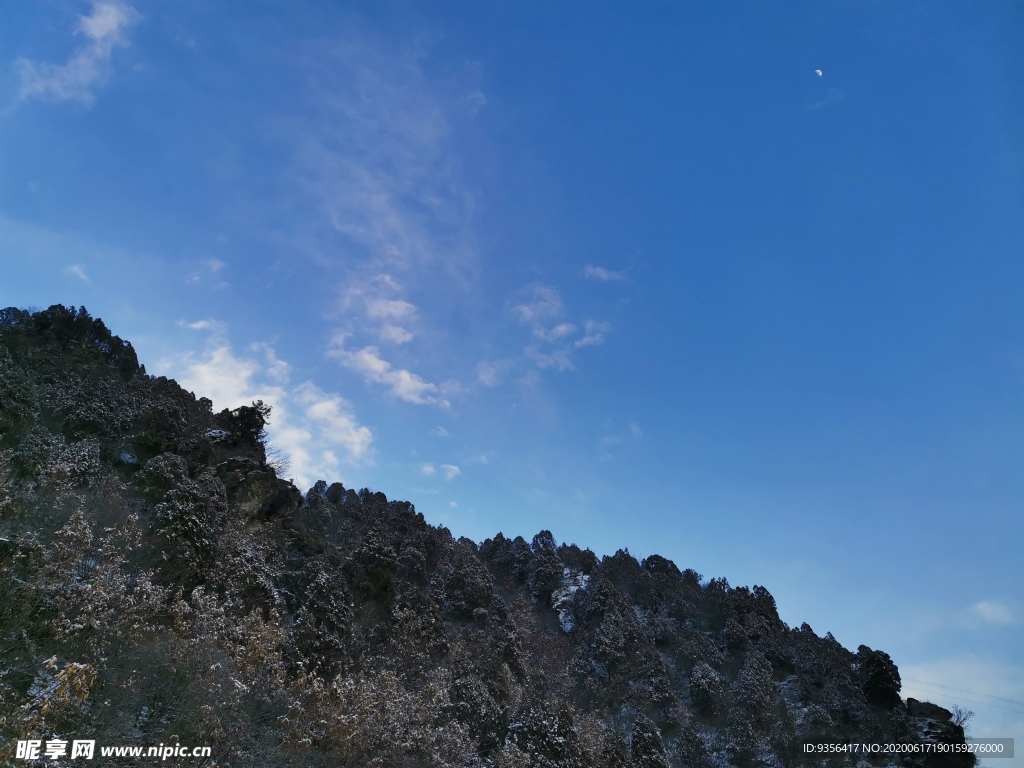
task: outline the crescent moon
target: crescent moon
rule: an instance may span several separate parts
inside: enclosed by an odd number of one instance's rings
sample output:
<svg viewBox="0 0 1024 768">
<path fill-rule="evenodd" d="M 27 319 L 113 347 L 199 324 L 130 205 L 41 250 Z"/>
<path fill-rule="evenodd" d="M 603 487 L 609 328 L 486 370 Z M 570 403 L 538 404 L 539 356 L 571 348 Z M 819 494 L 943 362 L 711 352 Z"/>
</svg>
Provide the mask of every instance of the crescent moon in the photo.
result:
<svg viewBox="0 0 1024 768">
<path fill-rule="evenodd" d="M 822 70 L 818 69 L 814 71 L 820 78 L 823 74 Z"/>
</svg>

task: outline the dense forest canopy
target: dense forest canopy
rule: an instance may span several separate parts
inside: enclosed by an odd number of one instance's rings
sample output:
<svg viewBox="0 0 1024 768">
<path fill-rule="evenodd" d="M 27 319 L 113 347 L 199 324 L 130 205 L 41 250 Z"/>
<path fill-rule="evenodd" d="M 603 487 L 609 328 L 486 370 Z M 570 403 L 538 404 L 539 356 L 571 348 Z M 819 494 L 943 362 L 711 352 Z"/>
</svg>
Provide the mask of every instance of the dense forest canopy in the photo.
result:
<svg viewBox="0 0 1024 768">
<path fill-rule="evenodd" d="M 480 544 L 428 523 L 409 502 L 321 481 L 304 493 L 278 475 L 266 452 L 264 426 L 273 415 L 263 403 L 220 412 L 166 378 L 147 376 L 132 347 L 83 310 L 56 306 L 36 313 L 10 308 L 0 312 L 0 760 L 13 761 L 16 740 L 78 734 L 102 744 L 211 744 L 207 766 L 602 766 L 615 767 L 864 765 L 971 766 L 969 755 L 808 756 L 801 747 L 808 742 L 964 743 L 964 730 L 940 707 L 900 697 L 900 674 L 888 654 L 862 645 L 854 652 L 807 626 L 787 627 L 767 589 L 729 586 L 655 555 L 639 561 L 623 549 L 604 558 L 541 531 L 529 542 L 500 533 Z"/>
</svg>

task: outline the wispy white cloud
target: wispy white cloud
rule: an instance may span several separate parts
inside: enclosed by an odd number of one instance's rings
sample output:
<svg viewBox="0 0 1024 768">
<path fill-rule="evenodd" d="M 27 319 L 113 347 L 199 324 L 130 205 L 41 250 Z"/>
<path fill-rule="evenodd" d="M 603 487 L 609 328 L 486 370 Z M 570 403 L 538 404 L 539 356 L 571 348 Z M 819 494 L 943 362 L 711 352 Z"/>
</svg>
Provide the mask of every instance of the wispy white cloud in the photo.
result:
<svg viewBox="0 0 1024 768">
<path fill-rule="evenodd" d="M 829 88 L 823 98 L 817 101 L 807 104 L 805 108 L 809 111 L 817 110 L 842 101 L 844 97 L 841 91 L 836 88 Z"/>
<path fill-rule="evenodd" d="M 472 225 L 474 201 L 468 186 L 463 181 L 456 123 L 464 126 L 482 101 L 480 66 L 470 63 L 453 76 L 437 79 L 425 71 L 422 63 L 432 42 L 423 37 L 404 45 L 378 39 L 364 30 L 310 52 L 309 87 L 319 113 L 295 133 L 294 178 L 322 215 L 302 236 L 315 239 L 319 251 L 327 244 L 344 249 L 348 269 L 360 280 L 377 273 L 447 277 L 451 288 L 463 282 L 475 259 Z"/>
<path fill-rule="evenodd" d="M 345 348 L 345 334 L 337 334 L 332 342 L 328 355 L 336 360 L 343 366 L 360 374 L 365 380 L 386 386 L 393 395 L 406 402 L 417 404 L 432 404 L 447 408 L 451 404 L 444 395 L 455 389 L 453 382 L 438 385 L 427 381 L 406 369 L 396 368 L 389 362 L 381 357 L 378 349 L 372 345 L 352 351 Z"/>
<path fill-rule="evenodd" d="M 536 283 L 527 287 L 523 293 L 521 301 L 511 307 L 512 312 L 519 318 L 520 322 L 530 326 L 533 337 L 549 343 L 554 343 L 576 331 L 575 326 L 562 320 L 565 310 L 561 297 L 557 289 L 549 285 Z M 559 371 L 572 370 L 574 367 L 566 347 L 556 347 L 552 349 L 542 349 L 537 345 L 530 345 L 524 349 L 524 356 L 538 368 L 543 369 L 552 368 Z"/>
<path fill-rule="evenodd" d="M 225 337 L 227 332 L 227 326 L 221 321 L 208 318 L 194 321 L 179 320 L 176 324 L 179 327 L 195 331 L 205 331 L 214 336 L 221 337 Z"/>
<path fill-rule="evenodd" d="M 603 267 L 587 264 L 583 270 L 583 276 L 589 279 L 606 282 L 617 281 L 623 281 L 627 279 L 624 273 L 610 270 Z"/>
<path fill-rule="evenodd" d="M 373 299 L 367 302 L 366 313 L 368 318 L 375 320 L 383 319 L 394 320 L 402 320 L 415 314 L 416 310 L 415 306 L 409 302 L 402 300 Z"/>
<path fill-rule="evenodd" d="M 109 76 L 111 59 L 115 48 L 128 45 L 126 31 L 141 19 L 141 15 L 129 4 L 120 0 L 93 0 L 91 14 L 79 18 L 75 34 L 85 36 L 85 43 L 74 51 L 65 64 L 40 63 L 22 58 L 14 62 L 20 77 L 19 97 L 23 100 L 37 98 L 59 101 L 76 101 L 90 107 L 95 101 L 94 89 L 103 84 Z"/>
<path fill-rule="evenodd" d="M 513 360 L 506 359 L 493 362 L 489 361 L 482 361 L 477 364 L 475 371 L 478 383 L 486 387 L 492 388 L 496 386 L 500 383 L 502 374 L 508 370 L 512 365 Z"/>
<path fill-rule="evenodd" d="M 474 116 L 486 102 L 480 66 L 470 61 L 439 78 L 424 65 L 433 43 L 429 35 L 406 40 L 384 39 L 371 30 L 353 27 L 341 37 L 311 43 L 306 50 L 308 101 L 315 108 L 304 116 L 280 121 L 291 142 L 290 197 L 303 196 L 314 213 L 299 223 L 291 235 L 292 245 L 322 265 L 343 288 L 331 317 L 333 335 L 346 334 L 348 348 L 333 347 L 329 355 L 406 402 L 447 406 L 451 384 L 433 383 L 431 373 L 413 373 L 394 359 L 391 344 L 411 349 L 437 343 L 445 334 L 435 332 L 458 301 L 479 301 L 475 288 L 479 265 L 474 228 L 474 193 L 463 172 L 463 136 L 474 131 Z M 437 359 L 429 353 L 420 359 Z"/>
<path fill-rule="evenodd" d="M 227 408 L 231 409 L 250 404 L 256 398 L 272 404 L 283 398 L 284 392 L 278 388 L 263 386 L 257 380 L 262 366 L 254 359 L 237 357 L 228 343 L 220 343 L 199 355 L 190 352 L 173 359 L 161 361 L 157 366 L 172 373 L 182 386 L 194 392 L 197 397 L 206 397 L 212 400 L 216 409 Z M 195 325 L 204 325 L 200 330 L 206 330 L 206 321 L 199 321 Z"/>
<path fill-rule="evenodd" d="M 524 299 L 512 307 L 512 312 L 518 316 L 521 322 L 529 324 L 534 328 L 535 334 L 539 335 L 544 332 L 546 323 L 564 314 L 564 307 L 559 292 L 552 286 L 544 284 L 533 284 L 526 289 Z"/>
<path fill-rule="evenodd" d="M 1003 599 L 990 598 L 962 605 L 952 611 L 947 605 L 923 604 L 915 606 L 912 619 L 908 618 L 908 627 L 913 627 L 916 632 L 922 635 L 947 633 L 951 630 L 985 633 L 995 632 L 1005 627 L 1021 624 L 1024 619 L 1024 613 L 1019 602 Z"/>
<path fill-rule="evenodd" d="M 310 487 L 317 479 L 337 480 L 343 465 L 357 465 L 370 462 L 373 437 L 370 428 L 359 424 L 349 403 L 338 394 L 326 392 L 308 381 L 292 387 L 289 382 L 290 366 L 277 358 L 270 345 L 253 345 L 253 351 L 259 356 L 238 356 L 223 338 L 214 337 L 212 345 L 200 354 L 190 352 L 161 361 L 158 367 L 178 380 L 183 387 L 213 401 L 215 409 L 235 408 L 261 399 L 273 409 L 267 430 L 271 442 L 287 453 L 295 481 L 302 488 Z M 199 321 L 191 325 L 203 325 L 197 330 L 209 330 L 210 321 Z"/>
<path fill-rule="evenodd" d="M 570 337 L 578 332 L 577 326 L 564 318 L 566 311 L 558 290 L 552 286 L 538 283 L 528 286 L 522 294 L 520 301 L 512 306 L 511 310 L 522 323 L 530 326 L 532 336 L 551 347 L 535 344 L 524 348 L 524 355 L 536 368 L 563 371 L 574 370 L 574 365 L 571 358 L 571 349 L 602 345 L 606 333 L 611 329 L 611 324 L 589 320 L 585 323 L 583 336 L 570 343 Z M 485 384 L 487 379 L 494 379 L 493 371 L 488 368 L 481 370 L 478 365 L 478 379 Z M 486 374 L 486 380 L 481 374 Z"/>
<path fill-rule="evenodd" d="M 91 282 L 90 278 L 82 265 L 75 264 L 69 266 L 64 269 L 66 275 L 75 277 L 82 281 L 87 283 Z"/>
<path fill-rule="evenodd" d="M 430 430 L 430 435 L 434 436 L 443 437 L 447 437 L 451 434 L 442 426 L 438 426 Z"/>
<path fill-rule="evenodd" d="M 445 473 L 445 479 L 450 481 L 461 474 L 460 467 L 450 464 L 441 464 L 440 467 Z"/>
<path fill-rule="evenodd" d="M 532 387 L 537 386 L 540 382 L 540 374 L 537 368 L 529 368 L 523 376 L 518 379 L 519 384 L 525 387 Z"/>
<path fill-rule="evenodd" d="M 350 404 L 338 395 L 327 393 L 307 381 L 295 388 L 292 393 L 292 400 L 302 408 L 307 422 L 315 427 L 321 439 L 326 439 L 330 444 L 341 448 L 352 458 L 361 458 L 366 455 L 372 442 L 372 434 L 368 428 L 357 423 L 352 413 Z"/>
<path fill-rule="evenodd" d="M 426 463 L 421 466 L 421 474 L 431 476 L 435 474 L 435 468 L 431 463 Z"/>
<path fill-rule="evenodd" d="M 336 306 L 337 313 L 345 317 L 348 326 L 346 333 L 372 336 L 383 342 L 403 345 L 413 340 L 416 334 L 408 326 L 418 324 L 418 308 L 409 301 L 393 297 L 402 290 L 399 283 L 392 275 L 384 273 L 349 286 L 339 299 Z"/>
<path fill-rule="evenodd" d="M 576 330 L 576 326 L 570 323 L 561 323 L 549 329 L 538 328 L 533 332 L 537 337 L 549 342 L 555 342 L 564 337 L 573 334 Z"/>
<path fill-rule="evenodd" d="M 1017 623 L 1017 617 L 1011 607 L 1004 602 L 996 600 L 983 600 L 978 602 L 974 605 L 972 610 L 974 614 L 987 622 L 997 625 L 1008 625 Z"/>
<path fill-rule="evenodd" d="M 200 262 L 198 268 L 189 273 L 186 279 L 188 283 L 195 284 L 199 284 L 223 271 L 227 268 L 227 264 L 223 260 L 212 258 Z M 225 287 L 229 284 L 221 280 L 218 285 L 220 287 Z"/>
<path fill-rule="evenodd" d="M 611 326 L 609 323 L 592 321 L 586 321 L 584 336 L 577 340 L 573 345 L 578 348 L 601 345 L 604 341 L 605 334 L 611 330 Z"/>
<path fill-rule="evenodd" d="M 251 350 L 264 356 L 264 370 L 267 377 L 275 383 L 284 384 L 289 380 L 291 370 L 291 366 L 286 362 L 278 358 L 274 349 L 270 344 L 264 343 L 255 343 L 251 345 Z"/>
<path fill-rule="evenodd" d="M 524 349 L 524 354 L 537 368 L 544 369 L 550 368 L 561 372 L 564 371 L 574 370 L 575 366 L 570 358 L 568 349 L 558 348 L 545 352 L 540 351 L 537 347 L 531 346 Z"/>
<path fill-rule="evenodd" d="M 379 331 L 379 335 L 382 341 L 398 344 L 402 344 L 407 343 L 413 339 L 414 335 L 402 327 L 390 324 L 384 324 Z"/>
<path fill-rule="evenodd" d="M 617 430 L 612 427 L 610 418 L 607 425 L 612 433 L 602 436 L 599 441 L 599 447 L 604 448 L 623 443 L 628 437 L 635 441 L 640 439 L 644 433 L 636 421 L 630 422 L 628 429 L 628 434 L 614 434 Z M 612 458 L 609 455 L 605 458 Z"/>
</svg>

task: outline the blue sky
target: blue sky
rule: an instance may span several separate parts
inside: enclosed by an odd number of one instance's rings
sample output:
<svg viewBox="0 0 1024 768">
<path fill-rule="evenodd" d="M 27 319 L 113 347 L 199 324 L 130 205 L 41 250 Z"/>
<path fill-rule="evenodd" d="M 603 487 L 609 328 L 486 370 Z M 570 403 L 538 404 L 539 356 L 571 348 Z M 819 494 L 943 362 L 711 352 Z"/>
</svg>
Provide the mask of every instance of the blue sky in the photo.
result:
<svg viewBox="0 0 1024 768">
<path fill-rule="evenodd" d="M 623 546 L 639 557 L 659 553 L 709 576 L 768 587 L 787 622 L 891 652 L 905 678 L 904 694 L 975 709 L 974 734 L 1024 737 L 1024 567 L 1021 560 L 1024 440 L 1024 6 L 1009 2 L 580 3 L 248 3 L 244 11 L 213 3 L 46 0 L 9 6 L 0 38 L 0 305 L 82 304 L 135 344 L 144 364 L 228 408 L 260 397 L 275 406 L 270 433 L 303 488 L 321 477 L 411 500 L 432 522 L 479 541 L 498 532 L 529 537 L 542 528 L 606 555 Z"/>
</svg>

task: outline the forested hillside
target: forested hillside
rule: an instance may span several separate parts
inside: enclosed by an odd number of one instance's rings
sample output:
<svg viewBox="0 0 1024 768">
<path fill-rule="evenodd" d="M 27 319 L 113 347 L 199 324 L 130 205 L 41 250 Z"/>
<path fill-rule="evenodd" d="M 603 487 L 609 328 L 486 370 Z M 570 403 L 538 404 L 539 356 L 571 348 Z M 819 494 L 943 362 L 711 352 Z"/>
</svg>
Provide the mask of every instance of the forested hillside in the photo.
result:
<svg viewBox="0 0 1024 768">
<path fill-rule="evenodd" d="M 603 558 L 541 531 L 529 541 L 500 534 L 479 544 L 430 524 L 409 502 L 321 481 L 304 493 L 279 477 L 266 455 L 263 430 L 270 413 L 261 403 L 221 413 L 170 380 L 147 375 L 131 347 L 84 311 L 56 307 L 35 314 L 10 308 L 0 314 L 0 760 L 22 765 L 13 754 L 16 739 L 85 738 L 108 744 L 210 744 L 213 758 L 180 763 L 225 766 L 393 766 L 612 767 L 854 765 L 865 758 L 806 756 L 803 742 L 963 742 L 963 732 L 943 709 L 901 699 L 899 671 L 886 653 L 863 646 L 851 652 L 830 636 L 783 624 L 769 591 L 706 578 L 655 555 L 639 561 L 624 550 Z M 931 757 L 917 763 L 969 767 L 972 758 Z M 901 757 L 875 756 L 868 764 L 908 765 Z"/>
</svg>

